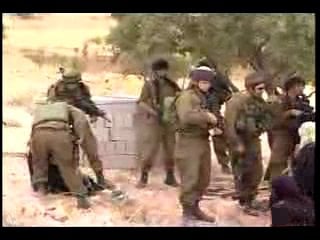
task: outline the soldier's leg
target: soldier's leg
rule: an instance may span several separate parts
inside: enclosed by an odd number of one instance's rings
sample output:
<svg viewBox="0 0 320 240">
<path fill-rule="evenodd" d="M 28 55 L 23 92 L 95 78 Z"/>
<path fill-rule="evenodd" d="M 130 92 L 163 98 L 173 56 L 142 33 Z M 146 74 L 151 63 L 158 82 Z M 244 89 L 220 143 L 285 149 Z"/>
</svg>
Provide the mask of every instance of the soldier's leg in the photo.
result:
<svg viewBox="0 0 320 240">
<path fill-rule="evenodd" d="M 175 132 L 172 130 L 168 129 L 164 129 L 163 136 L 162 134 L 163 150 L 163 158 L 165 166 L 166 171 L 166 175 L 165 184 L 172 186 L 178 186 L 176 179 L 174 175 L 174 171 L 175 163 L 174 158 L 175 138 Z"/>
<path fill-rule="evenodd" d="M 274 177 L 280 176 L 283 171 L 288 167 L 288 163 L 289 157 L 293 155 L 294 149 L 294 145 L 292 139 L 290 139 L 290 137 L 282 135 L 274 135 L 273 138 L 273 142 L 272 146 L 270 159 L 268 169 L 269 167 L 270 175 L 270 183 Z"/>
<path fill-rule="evenodd" d="M 228 173 L 230 173 L 229 164 L 230 161 L 228 153 L 228 146 L 226 140 L 225 135 L 217 135 L 212 138 L 213 140 L 213 145 L 216 156 L 219 164 L 221 165 L 223 172 Z"/>
<path fill-rule="evenodd" d="M 148 181 L 148 174 L 152 167 L 155 159 L 157 156 L 161 142 L 159 127 L 160 126 L 154 125 L 146 125 L 145 128 L 139 130 L 143 132 L 141 132 L 139 141 L 138 152 L 139 161 L 140 165 L 140 169 L 141 173 L 139 181 L 137 185 L 138 188 L 144 188 Z"/>
<path fill-rule="evenodd" d="M 183 137 L 179 137 L 176 147 L 175 152 L 177 167 L 179 171 L 180 179 L 180 203 L 184 206 L 190 207 L 194 206 L 200 197 L 199 188 L 199 178 L 201 162 L 202 150 L 198 145 L 200 144 L 195 139 Z"/>
<path fill-rule="evenodd" d="M 74 145 L 71 137 L 69 133 L 63 131 L 59 131 L 56 136 L 51 139 L 52 143 L 51 142 L 52 157 L 55 159 L 62 177 L 70 192 L 75 195 L 78 199 L 78 207 L 85 208 L 89 208 L 90 205 L 86 198 L 88 193 L 82 181 L 82 177 L 80 172 L 78 163 L 76 159 L 74 159 L 73 152 Z"/>
<path fill-rule="evenodd" d="M 250 204 L 255 197 L 257 193 L 258 188 L 262 178 L 263 173 L 263 169 L 261 152 L 261 148 L 259 140 L 248 143 L 246 146 L 246 151 L 245 156 L 243 160 L 240 164 L 240 169 L 241 167 L 240 173 L 241 177 L 240 178 L 240 204 Z"/>
<path fill-rule="evenodd" d="M 203 153 L 201 156 L 201 162 L 199 172 L 200 170 L 199 177 L 198 188 L 200 196 L 201 198 L 206 191 L 210 183 L 211 175 L 211 157 L 210 146 L 208 141 L 204 141 L 203 144 L 202 149 L 203 147 Z"/>
<path fill-rule="evenodd" d="M 232 197 L 235 199 L 238 199 L 240 193 L 240 186 L 239 188 L 240 182 L 240 164 L 238 164 L 242 161 L 242 157 L 234 151 L 230 151 L 231 159 L 231 164 L 233 177 L 235 190 L 236 195 Z"/>
<path fill-rule="evenodd" d="M 215 218 L 204 213 L 200 208 L 199 203 L 201 199 L 201 198 L 204 194 L 210 183 L 211 167 L 211 153 L 209 143 L 208 141 L 204 141 L 203 144 L 203 153 L 201 157 L 201 162 L 200 166 L 199 179 L 198 184 L 199 198 L 196 202 L 196 204 L 194 208 L 194 212 L 197 219 L 210 222 L 215 222 Z"/>
<path fill-rule="evenodd" d="M 201 198 L 209 184 L 210 180 L 211 160 L 210 148 L 208 140 L 204 139 L 189 139 L 182 142 L 182 146 L 185 145 L 178 155 L 177 162 L 178 168 L 180 172 L 181 178 L 181 188 L 180 201 L 182 205 L 183 209 L 183 214 L 184 218 L 189 219 L 196 219 L 205 221 L 214 222 L 215 218 L 207 215 L 200 209 L 199 204 Z"/>
<path fill-rule="evenodd" d="M 35 190 L 41 192 L 39 193 L 45 194 L 46 192 L 48 181 L 48 171 L 49 157 L 49 153 L 48 142 L 50 141 L 50 137 L 47 133 L 47 130 L 37 129 L 35 129 L 31 138 L 31 140 L 32 168 L 32 186 L 33 184 Z"/>
</svg>

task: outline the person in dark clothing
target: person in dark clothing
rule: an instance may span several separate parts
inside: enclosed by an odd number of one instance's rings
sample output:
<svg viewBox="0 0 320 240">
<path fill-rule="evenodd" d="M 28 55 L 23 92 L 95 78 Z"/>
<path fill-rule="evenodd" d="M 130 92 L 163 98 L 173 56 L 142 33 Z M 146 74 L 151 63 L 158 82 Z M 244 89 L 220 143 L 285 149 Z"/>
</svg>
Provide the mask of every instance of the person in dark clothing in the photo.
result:
<svg viewBox="0 0 320 240">
<path fill-rule="evenodd" d="M 315 220 L 314 211 L 314 206 L 313 201 L 302 193 L 299 188 L 293 177 L 287 176 L 280 176 L 273 179 L 272 184 L 272 191 L 270 201 L 272 224 L 270 225 L 274 227 L 285 226 L 310 226 L 314 225 Z"/>
<path fill-rule="evenodd" d="M 314 167 L 315 151 L 315 143 L 313 142 L 308 144 L 307 144 L 302 148 L 301 149 L 293 159 L 292 163 L 292 167 L 293 177 L 297 183 L 304 195 L 305 195 L 309 197 L 314 200 L 314 173 L 315 165 Z"/>
</svg>

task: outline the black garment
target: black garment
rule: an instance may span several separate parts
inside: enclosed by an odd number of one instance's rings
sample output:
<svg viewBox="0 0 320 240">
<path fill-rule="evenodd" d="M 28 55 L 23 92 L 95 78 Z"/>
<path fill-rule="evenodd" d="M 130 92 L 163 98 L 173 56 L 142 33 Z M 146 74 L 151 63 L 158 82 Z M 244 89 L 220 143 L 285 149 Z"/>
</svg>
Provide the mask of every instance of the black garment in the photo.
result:
<svg viewBox="0 0 320 240">
<path fill-rule="evenodd" d="M 308 197 L 302 194 L 297 184 L 293 178 L 288 176 L 279 176 L 272 181 L 272 191 L 270 201 L 271 208 L 272 226 L 312 226 L 315 224 L 314 207 L 313 201 Z"/>
<path fill-rule="evenodd" d="M 314 167 L 315 155 L 315 143 L 313 142 L 308 144 L 307 144 L 301 148 L 297 155 L 293 158 L 292 163 L 293 176 L 298 185 L 303 193 L 309 197 L 314 200 L 314 173 L 315 165 Z"/>
</svg>

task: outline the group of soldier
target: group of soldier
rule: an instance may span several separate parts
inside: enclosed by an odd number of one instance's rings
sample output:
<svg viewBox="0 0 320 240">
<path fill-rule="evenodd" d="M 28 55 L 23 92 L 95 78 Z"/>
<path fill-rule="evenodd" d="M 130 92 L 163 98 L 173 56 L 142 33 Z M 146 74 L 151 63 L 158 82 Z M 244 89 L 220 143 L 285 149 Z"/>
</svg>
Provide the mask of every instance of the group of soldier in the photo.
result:
<svg viewBox="0 0 320 240">
<path fill-rule="evenodd" d="M 194 219 L 215 222 L 215 217 L 206 215 L 200 208 L 199 204 L 209 184 L 211 177 L 211 155 L 209 138 L 212 139 L 215 152 L 223 173 L 233 174 L 236 193 L 234 197 L 246 209 L 261 209 L 259 202 L 255 201 L 259 185 L 263 177 L 263 170 L 260 137 L 264 132 L 268 133 L 271 157 L 266 176 L 270 181 L 279 176 L 287 168 L 296 146 L 299 142 L 298 129 L 303 122 L 314 121 L 314 111 L 306 111 L 307 104 L 300 104 L 305 82 L 301 77 L 293 76 L 285 81 L 283 94 L 278 96 L 272 95 L 269 102 L 264 100 L 262 95 L 271 76 L 264 72 L 256 72 L 248 75 L 245 79 L 245 91 L 239 91 L 224 74 L 219 71 L 215 65 L 206 60 L 201 60 L 190 73 L 190 82 L 187 89 L 180 89 L 179 85 L 168 76 L 170 64 L 164 59 L 157 59 L 152 63 L 150 76 L 146 79 L 139 98 L 137 114 L 139 122 L 137 145 L 140 177 L 136 186 L 141 189 L 147 186 L 150 171 L 154 163 L 158 151 L 161 145 L 163 152 L 162 157 L 166 172 L 164 183 L 170 186 L 180 187 L 179 199 L 183 210 L 182 215 L 185 220 Z M 33 189 L 40 193 L 68 191 L 74 194 L 78 200 L 78 208 L 89 208 L 88 194 L 107 188 L 117 195 L 123 194 L 114 184 L 104 178 L 101 160 L 98 154 L 97 141 L 92 131 L 86 115 L 90 115 L 91 121 L 96 121 L 98 116 L 106 119 L 104 112 L 98 109 L 91 99 L 89 88 L 81 81 L 81 74 L 75 71 L 67 72 L 60 68 L 61 78 L 49 88 L 46 103 L 38 105 L 35 111 L 28 160 Z M 96 175 L 96 181 L 82 174 L 79 170 L 79 146 L 83 149 Z M 223 104 L 227 105 L 224 114 L 220 111 Z M 175 175 L 176 167 L 180 177 L 178 182 Z"/>
<path fill-rule="evenodd" d="M 176 83 L 168 77 L 169 64 L 165 59 L 159 59 L 152 63 L 152 74 L 145 82 L 138 103 L 140 108 L 141 132 L 139 139 L 140 178 L 137 187 L 146 187 L 149 172 L 156 154 L 161 144 L 163 148 L 163 159 L 166 171 L 165 185 L 178 186 L 173 169 L 176 164 L 180 177 L 180 201 L 183 211 L 183 219 L 193 219 L 214 222 L 215 218 L 206 214 L 200 209 L 199 204 L 210 182 L 211 164 L 211 157 L 209 139 L 212 138 L 215 154 L 224 174 L 233 173 L 236 193 L 233 197 L 248 213 L 258 210 L 265 210 L 265 206 L 256 200 L 259 185 L 264 175 L 260 138 L 263 133 L 267 132 L 271 151 L 271 156 L 265 177 L 270 183 L 286 171 L 295 152 L 295 147 L 300 142 L 298 130 L 303 123 L 309 121 L 315 121 L 315 114 L 303 92 L 306 82 L 300 77 L 295 75 L 287 78 L 284 83 L 282 95 L 271 92 L 267 101 L 263 97 L 263 93 L 273 80 L 267 72 L 259 71 L 249 74 L 245 79 L 245 91 L 239 91 L 231 82 L 228 77 L 222 74 L 215 65 L 203 58 L 190 73 L 190 83 L 187 89 L 181 90 Z M 226 104 L 224 116 L 221 111 L 222 104 Z"/>
</svg>

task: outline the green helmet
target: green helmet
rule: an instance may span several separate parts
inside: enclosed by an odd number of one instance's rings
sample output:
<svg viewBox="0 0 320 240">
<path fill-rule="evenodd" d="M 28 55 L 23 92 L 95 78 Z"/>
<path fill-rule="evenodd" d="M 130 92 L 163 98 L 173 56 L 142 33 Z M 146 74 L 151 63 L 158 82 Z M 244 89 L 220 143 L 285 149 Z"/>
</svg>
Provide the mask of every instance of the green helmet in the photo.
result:
<svg viewBox="0 0 320 240">
<path fill-rule="evenodd" d="M 69 71 L 66 71 L 63 75 L 63 80 L 70 81 L 81 81 L 81 72 L 73 70 Z"/>
</svg>

